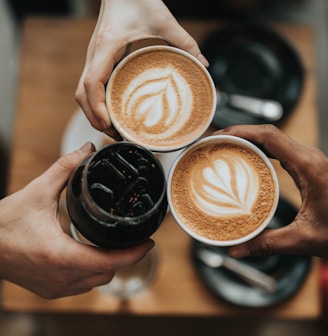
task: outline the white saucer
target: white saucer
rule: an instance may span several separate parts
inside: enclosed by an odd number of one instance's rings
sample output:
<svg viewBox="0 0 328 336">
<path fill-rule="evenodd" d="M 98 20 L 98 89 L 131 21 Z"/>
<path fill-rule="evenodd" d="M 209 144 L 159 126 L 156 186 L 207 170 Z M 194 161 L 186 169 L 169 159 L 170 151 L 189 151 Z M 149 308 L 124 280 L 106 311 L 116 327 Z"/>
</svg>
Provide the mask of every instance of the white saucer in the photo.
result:
<svg viewBox="0 0 328 336">
<path fill-rule="evenodd" d="M 85 142 L 90 141 L 98 148 L 105 142 L 106 136 L 101 132 L 92 127 L 82 110 L 79 107 L 74 113 L 67 125 L 65 130 L 63 134 L 60 152 L 62 156 L 63 155 L 71 152 L 81 147 Z"/>
<path fill-rule="evenodd" d="M 63 155 L 71 152 L 81 147 L 85 142 L 90 141 L 95 145 L 96 149 L 100 148 L 106 144 L 106 135 L 92 127 L 82 110 L 78 108 L 73 115 L 69 121 L 63 134 L 60 152 L 62 156 Z M 161 163 L 163 167 L 166 176 L 167 178 L 170 169 L 175 158 L 179 155 L 182 150 L 177 151 L 168 153 L 157 153 L 155 154 Z"/>
</svg>

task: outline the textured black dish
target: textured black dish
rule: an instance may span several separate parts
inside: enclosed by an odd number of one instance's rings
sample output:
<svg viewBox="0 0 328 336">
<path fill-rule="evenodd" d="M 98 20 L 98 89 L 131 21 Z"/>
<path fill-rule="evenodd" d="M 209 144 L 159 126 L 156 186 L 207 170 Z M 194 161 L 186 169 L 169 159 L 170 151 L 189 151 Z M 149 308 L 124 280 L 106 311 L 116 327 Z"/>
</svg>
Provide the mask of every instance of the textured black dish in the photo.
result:
<svg viewBox="0 0 328 336">
<path fill-rule="evenodd" d="M 274 30 L 266 26 L 248 25 L 232 25 L 214 32 L 207 37 L 201 46 L 203 52 L 210 64 L 208 69 L 218 89 L 224 92 L 275 100 L 281 103 L 284 112 L 282 117 L 275 124 L 281 123 L 293 110 L 299 99 L 303 88 L 304 72 L 302 63 L 297 52 L 289 41 Z M 258 124 L 267 123 L 267 121 L 226 105 L 219 108 L 212 123 L 217 127 L 225 127 L 235 124 Z"/>
<path fill-rule="evenodd" d="M 222 267 L 214 269 L 207 266 L 196 258 L 197 248 L 205 245 L 193 239 L 191 247 L 192 261 L 201 280 L 208 289 L 218 298 L 237 306 L 252 308 L 260 308 L 272 306 L 282 302 L 293 296 L 299 290 L 307 276 L 311 266 L 312 257 L 308 256 L 276 255 L 265 257 L 249 257 L 241 259 L 244 262 L 250 264 L 268 274 L 272 275 L 277 281 L 278 285 L 276 291 L 272 293 L 267 293 L 261 289 L 251 286 L 230 271 Z M 270 228 L 275 228 L 284 226 L 290 223 L 296 215 L 297 211 L 289 202 L 281 198 L 275 215 L 270 224 Z M 220 249 L 221 252 L 227 253 L 227 249 L 223 248 L 211 247 L 213 249 Z"/>
</svg>

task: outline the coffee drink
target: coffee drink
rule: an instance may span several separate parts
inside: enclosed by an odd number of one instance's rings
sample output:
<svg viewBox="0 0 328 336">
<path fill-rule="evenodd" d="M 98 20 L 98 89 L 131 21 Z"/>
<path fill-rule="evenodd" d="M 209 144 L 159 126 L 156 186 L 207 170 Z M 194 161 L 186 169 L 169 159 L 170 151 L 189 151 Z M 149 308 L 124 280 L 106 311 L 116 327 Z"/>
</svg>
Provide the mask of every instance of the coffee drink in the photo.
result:
<svg viewBox="0 0 328 336">
<path fill-rule="evenodd" d="M 183 148 L 198 139 L 207 129 L 211 122 L 214 115 L 216 104 L 216 93 L 214 84 L 205 67 L 195 58 L 189 54 L 177 48 L 166 46 L 152 46 L 140 49 L 127 56 L 114 70 L 109 80 L 106 91 L 106 104 L 113 125 L 126 140 L 137 143 L 151 150 L 159 152 L 166 152 Z"/>
<path fill-rule="evenodd" d="M 167 209 L 166 180 L 161 164 L 153 153 L 138 145 L 126 142 L 116 142 L 103 147 L 81 163 L 72 174 L 68 182 L 66 197 L 67 207 L 71 221 L 81 235 L 93 244 L 106 248 L 127 248 L 141 243 L 148 239 L 160 226 L 166 214 Z"/>
<path fill-rule="evenodd" d="M 240 243 L 253 237 L 265 228 L 275 212 L 279 196 L 277 178 L 270 162 L 259 149 L 247 141 L 236 137 L 219 135 L 204 138 L 183 152 L 173 165 L 170 172 L 168 183 L 168 197 L 170 209 L 177 222 L 190 234 L 195 238 L 209 244 L 218 245 L 232 245 Z"/>
</svg>

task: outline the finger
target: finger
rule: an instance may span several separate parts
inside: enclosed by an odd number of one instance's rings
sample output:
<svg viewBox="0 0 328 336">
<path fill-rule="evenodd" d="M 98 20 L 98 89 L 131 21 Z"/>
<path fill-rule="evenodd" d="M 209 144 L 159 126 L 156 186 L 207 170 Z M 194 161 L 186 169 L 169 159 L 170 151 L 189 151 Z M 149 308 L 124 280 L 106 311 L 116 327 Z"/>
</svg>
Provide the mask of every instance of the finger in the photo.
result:
<svg viewBox="0 0 328 336">
<path fill-rule="evenodd" d="M 121 41 L 113 38 L 109 41 L 106 37 L 98 37 L 99 42 L 96 43 L 102 46 L 102 50 L 95 53 L 87 69 L 86 69 L 84 77 L 81 78 L 76 95 L 76 100 L 85 106 L 84 111 L 92 126 L 104 132 L 109 135 L 113 135 L 112 125 L 110 119 L 106 105 L 106 91 L 105 86 L 108 80 L 116 62 L 124 52 L 125 48 Z"/>
<path fill-rule="evenodd" d="M 172 45 L 182 49 L 186 51 L 198 59 L 205 67 L 209 67 L 209 62 L 202 53 L 195 39 L 182 27 L 177 23 L 176 25 L 172 25 L 167 27 L 167 31 L 164 37 L 168 43 L 169 42 Z"/>
<path fill-rule="evenodd" d="M 115 128 L 113 126 L 110 121 L 108 116 L 109 123 L 108 121 L 102 121 L 102 119 L 98 119 L 97 115 L 93 112 L 89 103 L 88 99 L 88 95 L 84 87 L 81 83 L 83 80 L 82 76 L 81 78 L 76 91 L 75 98 L 78 103 L 82 109 L 86 117 L 92 126 L 96 129 L 104 133 L 114 139 L 118 141 L 122 140 L 122 138 Z M 105 106 L 106 110 L 107 115 L 107 109 Z"/>
<path fill-rule="evenodd" d="M 297 153 L 295 153 L 293 149 L 297 149 L 301 146 L 276 127 L 270 124 L 267 125 L 240 125 L 232 126 L 222 130 L 217 131 L 213 134 L 226 134 L 238 136 L 248 140 L 263 148 L 271 156 L 284 161 L 285 157 L 290 157 L 297 158 Z"/>
<path fill-rule="evenodd" d="M 93 107 L 91 106 L 89 101 L 88 92 L 85 86 L 87 86 L 86 82 L 86 78 L 96 50 L 97 40 L 103 14 L 103 6 L 101 6 L 100 11 L 98 16 L 98 20 L 89 43 L 84 68 L 80 77 L 75 94 L 75 99 L 80 106 L 83 110 L 87 118 L 92 126 L 96 129 L 102 131 L 110 127 L 110 121 L 108 120 L 107 113 L 103 111 L 103 107 L 100 107 L 100 111 L 96 110 L 96 112 L 93 111 Z M 105 100 L 103 92 L 103 96 L 100 100 L 101 104 Z M 100 90 L 105 90 L 102 86 Z"/>
<path fill-rule="evenodd" d="M 84 86 L 84 80 L 86 73 L 87 69 L 85 68 L 79 80 L 79 81 L 75 94 L 75 99 L 79 105 L 82 109 L 86 117 L 92 126 L 96 129 L 100 131 L 102 131 L 104 127 L 103 123 L 99 120 L 97 118 L 93 113 L 90 105 L 89 102 L 86 90 Z M 105 127 L 107 127 L 107 125 L 105 122 Z"/>
<path fill-rule="evenodd" d="M 73 241 L 75 244 L 67 244 L 66 263 L 75 268 L 92 272 L 101 273 L 106 273 L 138 262 L 143 259 L 148 252 L 153 248 L 154 242 L 149 239 L 144 243 L 131 248 L 115 250 L 108 250 L 93 246 L 83 244 Z"/>
<path fill-rule="evenodd" d="M 93 77 L 88 79 L 86 77 L 90 70 L 86 70 L 82 75 L 79 81 L 75 94 L 75 99 L 82 109 L 85 115 L 89 121 L 92 126 L 99 131 L 103 131 L 111 127 L 111 121 L 110 121 L 105 102 L 105 85 L 101 82 L 97 82 L 97 79 Z"/>
<path fill-rule="evenodd" d="M 85 107 L 84 111 L 89 121 L 93 127 L 103 132 L 105 132 L 111 128 L 112 126 L 107 109 L 106 104 L 106 100 L 105 85 L 101 81 L 97 81 L 94 77 L 94 79 L 84 82 L 84 92 L 86 99 Z"/>
<path fill-rule="evenodd" d="M 87 142 L 79 149 L 63 156 L 58 159 L 53 165 L 49 167 L 47 171 L 38 178 L 31 183 L 32 187 L 36 183 L 41 183 L 46 185 L 50 184 L 53 188 L 39 188 L 44 191 L 51 195 L 51 191 L 55 193 L 55 197 L 59 195 L 66 185 L 67 181 L 74 170 L 77 166 L 95 150 L 94 144 Z"/>
<path fill-rule="evenodd" d="M 229 127 L 225 129 L 217 131 L 213 134 L 227 134 L 241 137 L 252 142 L 263 149 L 269 156 L 279 160 L 284 168 L 295 177 L 295 173 L 299 168 L 304 166 L 304 157 L 301 153 L 307 150 L 308 148 L 296 142 L 286 134 L 273 125 L 269 124 L 267 125 L 241 125 Z"/>
<path fill-rule="evenodd" d="M 104 273 L 93 274 L 92 276 L 89 276 L 75 283 L 70 285 L 70 287 L 78 289 L 79 287 L 83 292 L 83 290 L 100 286 L 107 284 L 111 281 L 115 273 L 113 270 L 112 272 Z"/>
<path fill-rule="evenodd" d="M 68 285 L 66 289 L 59 289 L 58 293 L 54 293 L 52 298 L 57 298 L 67 296 L 77 295 L 82 294 L 88 292 L 93 288 L 108 284 L 112 279 L 115 273 L 116 272 L 111 272 L 107 273 L 100 273 L 90 276 L 86 277 Z"/>
<path fill-rule="evenodd" d="M 103 132 L 111 138 L 116 141 L 122 141 L 123 139 L 123 138 L 117 130 L 112 126 L 111 127 L 103 131 Z"/>
<path fill-rule="evenodd" d="M 38 289 L 35 290 L 29 289 L 38 295 L 39 296 L 45 299 L 56 299 L 64 297 L 68 297 L 83 294 L 88 292 L 94 288 L 92 287 L 68 287 L 70 288 L 62 289 L 53 289 L 52 291 L 46 290 L 48 291 L 41 291 Z"/>
<path fill-rule="evenodd" d="M 250 256 L 268 256 L 278 254 L 290 254 L 299 255 L 312 254 L 312 249 L 311 245 L 303 234 L 302 231 L 297 229 L 298 225 L 296 220 L 293 223 L 282 228 L 265 230 L 262 234 L 247 243 L 229 248 L 229 256 L 236 258 L 240 258 Z"/>
<path fill-rule="evenodd" d="M 172 45 L 182 49 L 188 52 L 198 59 L 206 68 L 209 64 L 205 56 L 201 52 L 197 42 L 178 22 L 164 3 L 158 5 L 162 7 L 160 13 L 157 11 L 152 13 L 152 16 L 155 23 L 152 25 L 157 28 L 159 36 L 165 40 Z M 162 21 L 162 25 L 157 23 Z M 155 16 L 157 12 L 158 16 Z"/>
</svg>

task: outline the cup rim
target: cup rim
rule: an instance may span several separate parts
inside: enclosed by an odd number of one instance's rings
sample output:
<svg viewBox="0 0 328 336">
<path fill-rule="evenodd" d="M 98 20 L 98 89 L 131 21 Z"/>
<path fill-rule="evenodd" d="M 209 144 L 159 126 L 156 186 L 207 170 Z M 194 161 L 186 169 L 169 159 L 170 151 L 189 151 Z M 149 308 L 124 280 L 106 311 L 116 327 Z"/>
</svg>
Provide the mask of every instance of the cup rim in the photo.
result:
<svg viewBox="0 0 328 336">
<path fill-rule="evenodd" d="M 108 81 L 106 89 L 106 106 L 111 123 L 124 139 L 130 142 L 136 143 L 154 152 L 163 153 L 176 151 L 187 147 L 199 140 L 209 127 L 215 115 L 217 103 L 217 90 L 210 74 L 206 68 L 196 57 L 181 49 L 173 46 L 165 45 L 150 45 L 135 50 L 123 58 L 115 67 Z M 140 141 L 135 137 L 130 135 L 124 128 L 122 128 L 115 114 L 111 115 L 109 106 L 111 106 L 109 89 L 111 88 L 113 80 L 115 79 L 118 72 L 127 62 L 141 54 L 143 54 L 154 51 L 166 50 L 185 56 L 201 68 L 207 79 L 212 91 L 213 101 L 211 112 L 206 123 L 205 123 L 203 128 L 195 138 L 185 142 L 185 143 L 178 145 L 173 145 L 163 146 L 150 144 Z"/>
<path fill-rule="evenodd" d="M 244 243 L 252 239 L 258 235 L 268 226 L 276 211 L 278 204 L 280 195 L 278 178 L 275 170 L 270 160 L 263 151 L 251 142 L 243 138 L 231 135 L 209 135 L 196 142 L 181 152 L 175 160 L 170 169 L 167 180 L 167 198 L 170 212 L 177 223 L 187 234 L 196 240 L 208 245 L 226 247 L 237 245 Z M 269 169 L 273 180 L 275 193 L 272 208 L 266 219 L 262 223 L 262 224 L 253 231 L 242 237 L 230 240 L 215 240 L 204 237 L 196 233 L 187 227 L 185 225 L 179 218 L 174 208 L 171 197 L 171 182 L 176 167 L 183 157 L 189 152 L 200 145 L 207 142 L 211 142 L 213 141 L 228 142 L 232 143 L 243 144 L 248 148 L 253 151 L 261 157 Z"/>
</svg>

